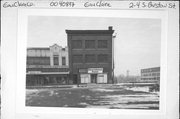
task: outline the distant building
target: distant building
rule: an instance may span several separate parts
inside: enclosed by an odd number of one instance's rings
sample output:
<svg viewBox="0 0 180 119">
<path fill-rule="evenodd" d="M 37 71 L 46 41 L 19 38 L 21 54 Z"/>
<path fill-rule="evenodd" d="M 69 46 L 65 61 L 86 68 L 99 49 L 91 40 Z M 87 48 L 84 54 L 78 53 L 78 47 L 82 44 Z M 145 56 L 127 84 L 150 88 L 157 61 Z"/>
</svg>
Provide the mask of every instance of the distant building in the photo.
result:
<svg viewBox="0 0 180 119">
<path fill-rule="evenodd" d="M 159 81 L 160 79 L 160 67 L 155 67 L 151 68 L 141 69 L 141 80 L 144 81 L 150 81 L 148 82 Z"/>
<path fill-rule="evenodd" d="M 63 48 L 60 46 L 56 44 L 46 48 L 28 48 L 27 51 L 27 69 L 26 74 L 27 72 L 26 79 L 26 84 L 29 85 L 40 85 L 59 84 L 67 84 L 68 82 L 69 68 L 68 49 L 67 47 Z"/>
<path fill-rule="evenodd" d="M 74 84 L 85 83 L 112 83 L 113 81 L 113 65 L 112 51 L 113 53 L 112 46 L 112 41 L 113 37 L 112 35 L 114 31 L 110 26 L 108 30 L 66 30 L 67 35 L 68 39 L 69 59 L 70 74 L 70 78 L 71 80 Z"/>
</svg>

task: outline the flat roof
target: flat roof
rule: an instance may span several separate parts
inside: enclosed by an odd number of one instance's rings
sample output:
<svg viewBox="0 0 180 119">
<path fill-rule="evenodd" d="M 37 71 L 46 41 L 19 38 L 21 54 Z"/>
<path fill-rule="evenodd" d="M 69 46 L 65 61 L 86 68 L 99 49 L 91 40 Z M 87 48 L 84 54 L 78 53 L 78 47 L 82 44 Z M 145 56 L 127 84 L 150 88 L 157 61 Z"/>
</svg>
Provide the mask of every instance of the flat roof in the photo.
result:
<svg viewBox="0 0 180 119">
<path fill-rule="evenodd" d="M 66 30 L 66 33 L 69 34 L 113 34 L 114 32 L 114 30 Z"/>
<path fill-rule="evenodd" d="M 152 68 L 146 68 L 140 70 L 152 69 L 160 69 L 160 67 L 150 67 Z"/>
<path fill-rule="evenodd" d="M 50 48 L 46 47 L 30 47 L 32 48 L 27 48 L 27 50 L 50 50 Z"/>
<path fill-rule="evenodd" d="M 65 50 L 67 47 L 68 46 L 62 47 L 55 43 L 56 44 L 51 45 L 53 46 L 46 47 L 28 47 L 27 50 L 50 50 L 50 47 L 52 47 L 57 46 L 62 48 L 62 50 Z"/>
</svg>

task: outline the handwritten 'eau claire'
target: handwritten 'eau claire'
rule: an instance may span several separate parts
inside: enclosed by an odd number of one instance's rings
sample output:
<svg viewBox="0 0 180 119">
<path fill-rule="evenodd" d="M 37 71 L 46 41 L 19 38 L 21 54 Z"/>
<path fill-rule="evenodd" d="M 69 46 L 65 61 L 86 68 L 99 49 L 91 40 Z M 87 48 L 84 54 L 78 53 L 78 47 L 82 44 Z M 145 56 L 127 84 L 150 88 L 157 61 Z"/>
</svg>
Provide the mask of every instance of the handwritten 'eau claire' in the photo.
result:
<svg viewBox="0 0 180 119">
<path fill-rule="evenodd" d="M 16 1 L 18 2 L 8 3 L 10 2 L 5 2 L 3 5 L 4 9 L 5 8 L 11 7 L 9 8 L 14 7 L 29 7 L 34 6 L 34 3 L 30 2 L 24 2 Z"/>
<path fill-rule="evenodd" d="M 107 2 L 99 1 L 97 2 L 86 2 L 84 3 L 84 7 L 111 7 L 111 4 Z"/>
</svg>

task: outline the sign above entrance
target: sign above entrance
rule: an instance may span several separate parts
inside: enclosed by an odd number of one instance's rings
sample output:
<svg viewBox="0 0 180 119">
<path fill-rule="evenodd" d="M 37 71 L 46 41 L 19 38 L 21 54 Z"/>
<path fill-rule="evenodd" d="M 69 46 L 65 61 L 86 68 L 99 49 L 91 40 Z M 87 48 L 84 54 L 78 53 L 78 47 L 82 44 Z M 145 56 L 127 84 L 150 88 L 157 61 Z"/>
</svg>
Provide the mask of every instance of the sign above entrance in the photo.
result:
<svg viewBox="0 0 180 119">
<path fill-rule="evenodd" d="M 88 68 L 88 73 L 95 73 L 95 74 L 99 73 L 103 73 L 103 68 Z"/>
</svg>

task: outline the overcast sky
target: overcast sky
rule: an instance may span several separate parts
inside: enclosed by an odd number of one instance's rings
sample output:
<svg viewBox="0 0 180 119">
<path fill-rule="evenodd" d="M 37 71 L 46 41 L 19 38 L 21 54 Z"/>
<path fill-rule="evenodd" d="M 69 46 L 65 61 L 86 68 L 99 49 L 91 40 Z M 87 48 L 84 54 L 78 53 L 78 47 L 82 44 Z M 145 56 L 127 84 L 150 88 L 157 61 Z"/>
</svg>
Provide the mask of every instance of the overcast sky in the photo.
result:
<svg viewBox="0 0 180 119">
<path fill-rule="evenodd" d="M 66 29 L 71 30 L 108 30 L 108 26 L 113 26 L 114 31 L 115 29 L 116 36 L 114 44 L 115 54 L 115 75 L 119 75 L 122 74 L 126 75 L 126 71 L 129 70 L 129 75 L 140 75 L 140 69 L 144 68 L 155 67 L 160 66 L 160 52 L 161 30 L 161 23 L 160 19 L 148 19 L 114 18 L 104 18 L 100 17 L 96 18 L 88 17 L 90 18 L 84 17 L 67 17 L 53 16 L 55 17 L 49 16 L 30 16 L 28 20 L 28 42 L 27 47 L 49 47 L 55 43 L 61 46 L 67 46 L 67 35 L 65 31 Z"/>
<path fill-rule="evenodd" d="M 1 73 L 1 45 L 0 47 L 0 75 Z"/>
</svg>

